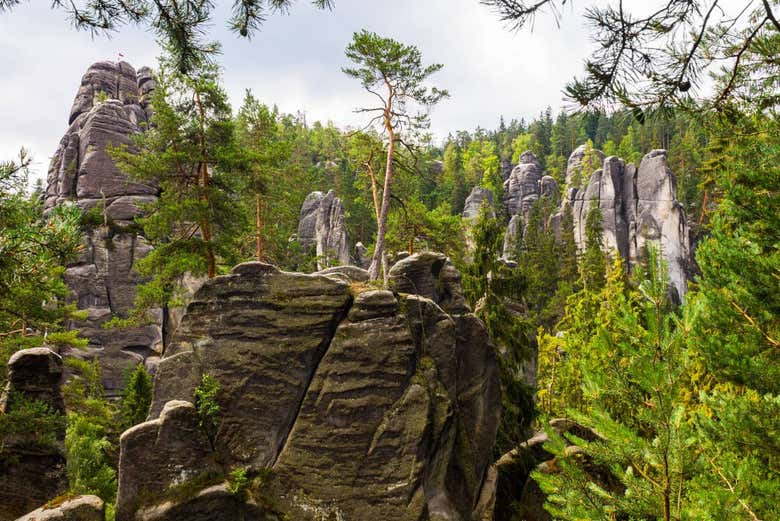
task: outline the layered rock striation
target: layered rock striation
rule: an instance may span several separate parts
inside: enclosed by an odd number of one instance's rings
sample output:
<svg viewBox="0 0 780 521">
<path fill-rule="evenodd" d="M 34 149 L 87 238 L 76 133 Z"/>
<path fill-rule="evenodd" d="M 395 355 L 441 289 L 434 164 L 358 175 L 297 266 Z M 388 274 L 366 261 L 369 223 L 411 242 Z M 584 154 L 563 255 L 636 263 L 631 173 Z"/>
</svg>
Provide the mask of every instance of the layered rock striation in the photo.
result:
<svg viewBox="0 0 780 521">
<path fill-rule="evenodd" d="M 126 330 L 120 335 L 101 326 L 114 315 L 124 316 L 133 305 L 136 285 L 141 282 L 134 269 L 135 263 L 150 251 L 151 247 L 133 222 L 135 218 L 143 213 L 145 205 L 156 201 L 158 193 L 157 187 L 131 181 L 113 162 L 107 150 L 112 146 L 132 146 L 131 137 L 147 125 L 150 114 L 149 102 L 154 83 L 150 69 L 144 67 L 137 71 L 127 63 L 100 62 L 92 65 L 84 75 L 70 113 L 69 126 L 52 159 L 49 169 L 44 204 L 46 212 L 58 205 L 74 204 L 92 216 L 85 227 L 83 251 L 77 260 L 67 268 L 65 279 L 79 308 L 88 312 L 87 320 L 72 323 L 90 342 L 86 352 L 74 352 L 74 356 L 99 357 L 105 386 L 109 394 L 116 394 L 123 384 L 123 376 L 127 368 L 161 352 L 163 315 L 158 316 L 156 324 Z"/>
<path fill-rule="evenodd" d="M 345 211 L 341 199 L 337 197 L 334 191 L 330 190 L 326 194 L 316 191 L 309 194 L 304 201 L 300 214 L 297 238 L 304 252 L 316 255 L 317 269 L 323 269 L 331 266 L 351 264 L 350 245 L 346 225 Z"/>
<path fill-rule="evenodd" d="M 492 495 L 492 485 L 485 486 L 500 414 L 497 360 L 484 326 L 467 308 L 460 289 L 460 275 L 443 255 L 428 253 L 407 257 L 389 272 L 394 291 L 374 289 L 360 284 L 366 272 L 357 268 L 307 275 L 283 272 L 261 262 L 240 265 L 230 274 L 207 282 L 196 294 L 156 374 L 152 419 L 122 434 L 117 519 L 180 519 L 162 511 L 186 511 L 205 498 L 233 512 L 237 507 L 245 519 L 271 519 L 281 512 L 296 520 L 430 519 L 481 520 Z M 237 467 L 265 476 L 238 506 L 220 492 L 227 484 L 217 479 L 186 499 L 172 502 L 164 492 L 197 480 L 205 473 L 215 477 Z M 194 391 L 205 373 L 220 382 L 218 428 L 212 442 L 198 426 L 197 410 L 192 404 Z M 216 514 L 208 519 L 234 519 Z"/>
</svg>

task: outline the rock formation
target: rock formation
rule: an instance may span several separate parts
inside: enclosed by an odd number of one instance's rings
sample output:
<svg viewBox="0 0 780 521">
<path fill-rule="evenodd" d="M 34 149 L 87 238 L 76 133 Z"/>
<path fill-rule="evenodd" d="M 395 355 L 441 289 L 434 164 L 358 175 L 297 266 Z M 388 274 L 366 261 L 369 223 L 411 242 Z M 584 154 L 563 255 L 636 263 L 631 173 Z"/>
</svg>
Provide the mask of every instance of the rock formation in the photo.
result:
<svg viewBox="0 0 780 521">
<path fill-rule="evenodd" d="M 552 204 L 557 204 L 560 199 L 560 188 L 554 178 L 543 173 L 541 165 L 533 152 L 527 151 L 521 155 L 520 162 L 512 171 L 509 177 L 504 184 L 506 195 L 505 203 L 510 219 L 504 239 L 503 252 L 503 258 L 510 260 L 514 257 L 514 249 L 517 242 L 522 236 L 524 228 L 528 221 L 531 209 L 536 201 L 543 197 L 547 197 Z"/>
<path fill-rule="evenodd" d="M 17 519 L 16 521 L 105 521 L 105 505 L 103 500 L 96 496 L 92 495 L 85 495 L 67 499 L 56 505 L 46 505 Z"/>
<path fill-rule="evenodd" d="M 123 331 L 120 335 L 101 326 L 115 314 L 122 316 L 132 307 L 139 278 L 134 269 L 135 263 L 152 249 L 132 220 L 142 213 L 144 205 L 156 200 L 158 192 L 156 187 L 130 181 L 114 164 L 106 149 L 110 146 L 131 145 L 131 136 L 142 129 L 149 119 L 149 96 L 155 85 L 148 67 L 136 71 L 127 63 L 100 62 L 90 66 L 83 78 L 70 113 L 69 126 L 51 161 L 44 204 L 47 211 L 57 205 L 74 204 L 86 212 L 92 210 L 95 217 L 85 232 L 83 253 L 67 270 L 64 277 L 80 309 L 88 311 L 87 320 L 72 323 L 90 342 L 87 352 L 74 352 L 74 356 L 99 357 L 105 386 L 110 395 L 116 394 L 123 384 L 122 378 L 126 369 L 159 352 L 162 346 L 162 316 L 158 318 L 157 324 Z"/>
<path fill-rule="evenodd" d="M 518 165 L 514 167 L 509 177 L 504 183 L 507 210 L 509 216 L 520 215 L 526 219 L 534 202 L 539 199 L 541 191 L 539 183 L 544 175 L 541 164 L 533 153 L 529 151 L 521 155 Z"/>
<path fill-rule="evenodd" d="M 475 222 L 479 214 L 482 205 L 486 203 L 492 208 L 494 203 L 493 201 L 494 197 L 492 190 L 478 186 L 475 186 L 465 201 L 462 217 L 468 221 Z M 494 211 L 492 215 L 496 215 Z"/>
<path fill-rule="evenodd" d="M 442 254 L 425 253 L 409 256 L 389 271 L 393 291 L 362 288 L 351 281 L 364 277 L 364 271 L 335 270 L 309 275 L 281 272 L 272 266 L 256 262 L 238 265 L 231 274 L 207 281 L 194 297 L 170 347 L 158 367 L 151 420 L 124 432 L 121 443 L 117 520 L 146 519 L 173 520 L 204 502 L 242 515 L 244 519 L 274 519 L 270 506 L 296 520 L 433 519 L 468 520 L 485 518 L 492 502 L 494 481 L 486 479 L 499 419 L 500 403 L 496 355 L 483 324 L 469 312 L 460 288 L 460 275 Z M 220 382 L 218 429 L 211 445 L 199 424 L 192 393 L 205 373 Z M 264 476 L 240 503 L 225 494 L 225 471 L 239 466 Z M 192 483 L 204 483 L 185 499 L 171 501 L 165 492 Z M 207 519 L 235 519 L 227 513 Z"/>
<path fill-rule="evenodd" d="M 603 249 L 621 254 L 631 269 L 641 261 L 647 242 L 654 242 L 659 247 L 668 266 L 670 283 L 681 298 L 685 294 L 691 254 L 687 221 L 684 210 L 676 198 L 676 180 L 668 165 L 666 150 L 653 150 L 643 158 L 638 168 L 615 156 L 605 157 L 601 151 L 593 150 L 589 154 L 584 145 L 577 148 L 569 158 L 566 171 L 567 191 L 561 205 L 561 211 L 550 217 L 549 227 L 557 232 L 563 208 L 570 205 L 574 219 L 574 235 L 579 248 L 584 249 L 586 241 L 585 225 L 590 207 L 594 203 L 601 212 L 604 237 Z M 506 203 L 510 218 L 505 236 L 503 254 L 504 258 L 511 259 L 513 246 L 522 234 L 531 207 L 535 201 L 546 195 L 555 205 L 560 199 L 560 187 L 550 175 L 543 175 L 539 162 L 531 152 L 525 152 L 505 184 L 507 190 Z M 587 173 L 584 169 L 597 165 L 595 171 Z"/>
<path fill-rule="evenodd" d="M 301 209 L 298 228 L 298 240 L 304 252 L 313 252 L 317 258 L 317 268 L 321 269 L 334 265 L 345 265 L 350 263 L 350 249 L 343 204 L 331 189 L 327 194 L 317 191 L 310 193 L 306 198 Z"/>
<path fill-rule="evenodd" d="M 605 249 L 617 252 L 633 267 L 642 259 L 646 245 L 650 242 L 656 243 L 668 265 L 669 281 L 681 298 L 687 290 L 687 273 L 691 255 L 687 220 L 684 210 L 676 197 L 676 178 L 669 168 L 666 150 L 654 150 L 644 156 L 638 168 L 614 156 L 606 158 L 601 169 L 593 172 L 585 188 L 571 190 L 566 203 L 572 205 L 575 228 L 575 239 L 582 250 L 586 246 L 585 227 L 588 211 L 593 203 L 601 210 Z"/>
<path fill-rule="evenodd" d="M 45 347 L 22 350 L 14 354 L 8 362 L 8 381 L 0 403 L 0 416 L 13 414 L 32 401 L 42 402 L 48 405 L 51 413 L 63 420 L 50 427 L 51 431 L 0 432 L 0 521 L 11 521 L 64 492 L 67 487 L 63 441 L 65 434 L 64 407 L 60 386 L 63 372 L 62 357 Z"/>
</svg>

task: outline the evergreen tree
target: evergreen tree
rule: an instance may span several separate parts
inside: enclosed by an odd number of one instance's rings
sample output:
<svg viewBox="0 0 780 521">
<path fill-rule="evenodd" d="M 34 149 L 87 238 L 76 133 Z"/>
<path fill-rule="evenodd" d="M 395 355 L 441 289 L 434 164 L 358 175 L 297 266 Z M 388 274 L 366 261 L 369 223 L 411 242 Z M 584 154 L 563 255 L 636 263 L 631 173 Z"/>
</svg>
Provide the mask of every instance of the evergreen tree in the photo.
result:
<svg viewBox="0 0 780 521">
<path fill-rule="evenodd" d="M 153 385 L 151 377 L 142 364 L 138 364 L 130 376 L 123 390 L 120 411 L 123 422 L 123 427 L 127 429 L 146 420 L 152 400 Z"/>
<path fill-rule="evenodd" d="M 448 92 L 435 87 L 428 89 L 424 84 L 430 76 L 443 68 L 441 64 L 423 66 L 421 53 L 418 49 L 364 30 L 354 35 L 345 53 L 355 66 L 343 68 L 344 73 L 360 81 L 363 88 L 370 92 L 380 88 L 384 90 L 384 96 L 379 96 L 382 105 L 357 110 L 371 115 L 369 125 L 379 123 L 387 138 L 385 177 L 377 227 L 377 234 L 372 261 L 369 271 L 373 280 L 377 279 L 385 258 L 385 241 L 396 155 L 395 151 L 404 131 L 414 131 L 426 125 L 427 120 L 422 114 L 414 115 L 409 112 L 409 105 L 414 104 L 430 107 L 449 96 Z"/>
<path fill-rule="evenodd" d="M 0 162 L 0 386 L 4 387 L 6 363 L 12 354 L 18 350 L 42 345 L 46 341 L 50 346 L 58 347 L 86 345 L 86 341 L 77 338 L 77 331 L 64 331 L 66 320 L 73 318 L 83 318 L 84 313 L 76 311 L 76 306 L 67 302 L 70 292 L 63 280 L 64 264 L 73 259 L 81 247 L 80 219 L 82 214 L 76 206 L 57 206 L 45 217 L 39 193 L 27 193 L 28 169 L 31 159 L 23 150 L 18 161 Z"/>
<path fill-rule="evenodd" d="M 604 284 L 606 272 L 606 255 L 603 250 L 603 235 L 602 216 L 597 200 L 592 200 L 587 214 L 585 227 L 586 243 L 580 266 L 581 279 L 583 287 L 591 291 L 598 291 Z"/>
<path fill-rule="evenodd" d="M 472 236 L 475 244 L 472 263 L 462 267 L 464 294 L 473 307 L 476 314 L 484 321 L 491 338 L 499 348 L 500 377 L 502 393 L 502 415 L 495 450 L 498 455 L 514 448 L 527 439 L 531 425 L 536 414 L 532 388 L 528 385 L 524 371 L 525 365 L 533 354 L 530 341 L 533 330 L 532 323 L 525 317 L 520 304 L 525 285 L 521 271 L 507 267 L 498 257 L 502 246 L 504 228 L 492 214 L 487 205 L 483 205 L 472 231 Z"/>
<path fill-rule="evenodd" d="M 716 181 L 713 187 L 718 206 L 711 219 L 711 235 L 697 247 L 696 257 L 702 273 L 698 280 L 699 291 L 688 297 L 686 305 L 696 308 L 699 317 L 688 343 L 699 361 L 697 387 L 701 393 L 701 406 L 697 408 L 697 440 L 706 470 L 699 478 L 697 496 L 706 515 L 714 519 L 771 519 L 777 516 L 780 499 L 780 403 L 780 296 L 776 290 L 780 271 L 780 178 L 777 168 L 780 157 L 780 123 L 777 118 L 758 114 L 730 119 L 724 127 L 716 126 L 716 137 L 726 137 L 725 144 L 712 162 Z"/>
<path fill-rule="evenodd" d="M 639 286 L 639 298 L 636 305 L 620 291 L 613 292 L 609 301 L 612 313 L 600 312 L 598 333 L 587 349 L 583 363 L 583 390 L 591 405 L 588 413 L 570 413 L 578 422 L 599 435 L 592 441 L 574 438 L 581 451 L 570 450 L 563 438 L 551 433 L 555 441 L 545 446 L 557 456 L 558 471 L 553 473 L 534 472 L 534 477 L 548 496 L 547 510 L 558 519 L 580 520 L 585 519 L 690 519 L 690 479 L 697 473 L 696 460 L 697 450 L 683 404 L 689 379 L 685 340 L 696 317 L 691 315 L 679 317 L 668 307 L 666 270 L 657 252 L 650 250 L 647 278 Z M 613 271 L 622 278 L 622 269 Z"/>
<path fill-rule="evenodd" d="M 248 172 L 256 168 L 256 157 L 239 145 L 227 96 L 218 84 L 218 70 L 212 66 L 202 66 L 196 74 L 185 76 L 171 71 L 162 60 L 152 101 L 153 115 L 148 129 L 134 137 L 134 149 L 126 147 L 112 149 L 111 153 L 118 165 L 135 180 L 160 185 L 160 197 L 140 220 L 145 235 L 156 247 L 136 265 L 139 274 L 151 280 L 138 287 L 136 305 L 137 315 L 152 307 L 166 306 L 175 298 L 179 280 L 184 275 L 216 277 L 220 262 L 232 266 L 240 259 L 241 241 L 250 225 L 248 215 L 241 203 L 242 183 Z"/>
</svg>

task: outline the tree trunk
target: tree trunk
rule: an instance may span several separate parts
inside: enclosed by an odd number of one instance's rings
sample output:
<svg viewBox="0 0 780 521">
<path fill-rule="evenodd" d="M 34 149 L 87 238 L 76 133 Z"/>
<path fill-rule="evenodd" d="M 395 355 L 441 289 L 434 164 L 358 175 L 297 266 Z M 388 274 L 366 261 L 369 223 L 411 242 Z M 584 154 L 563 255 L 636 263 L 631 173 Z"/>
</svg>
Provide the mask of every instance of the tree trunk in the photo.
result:
<svg viewBox="0 0 780 521">
<path fill-rule="evenodd" d="M 262 194 L 258 193 L 256 195 L 256 260 L 262 262 L 264 259 L 264 246 L 262 234 L 264 224 L 263 217 L 263 207 Z"/>
<path fill-rule="evenodd" d="M 393 176 L 393 159 L 395 147 L 395 133 L 390 121 L 390 117 L 386 115 L 385 126 L 388 132 L 389 140 L 388 151 L 387 155 L 385 179 L 382 197 L 382 203 L 377 226 L 377 239 L 371 264 L 369 270 L 371 280 L 378 280 L 380 269 L 383 265 L 383 261 L 385 242 L 385 238 L 390 202 L 391 184 Z M 383 273 L 383 277 L 386 282 L 386 273 Z"/>
<path fill-rule="evenodd" d="M 201 198 L 209 207 L 209 199 L 208 195 L 209 179 L 206 144 L 205 129 L 205 114 L 199 92 L 196 87 L 195 94 L 195 99 L 199 111 L 200 135 L 200 151 L 201 155 L 199 167 L 199 184 L 202 190 Z M 199 226 L 205 246 L 205 253 L 207 264 L 207 274 L 210 279 L 216 277 L 216 261 L 213 249 L 211 228 L 209 220 L 204 218 L 199 221 Z"/>
</svg>

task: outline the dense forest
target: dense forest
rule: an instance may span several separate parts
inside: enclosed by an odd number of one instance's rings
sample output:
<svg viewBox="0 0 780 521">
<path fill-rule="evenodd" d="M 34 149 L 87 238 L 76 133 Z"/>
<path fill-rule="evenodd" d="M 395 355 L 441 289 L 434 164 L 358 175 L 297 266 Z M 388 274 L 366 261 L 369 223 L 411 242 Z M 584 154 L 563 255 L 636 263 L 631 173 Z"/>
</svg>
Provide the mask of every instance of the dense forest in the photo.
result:
<svg viewBox="0 0 780 521">
<path fill-rule="evenodd" d="M 565 88 L 579 109 L 556 112 L 547 107 L 531 120 L 505 114 L 492 129 L 454 130 L 442 140 L 430 135 L 431 108 L 450 94 L 435 86 L 441 64 L 427 64 L 420 49 L 365 30 L 355 33 L 345 53 L 343 72 L 378 102 L 358 109 L 367 126 L 349 129 L 283 112 L 248 89 L 240 106 L 231 106 L 221 82 L 221 71 L 195 20 L 162 2 L 150 11 L 132 11 L 133 3 L 99 2 L 76 12 L 76 25 L 111 29 L 121 18 L 154 26 L 166 49 L 141 100 L 115 100 L 105 91 L 89 97 L 89 110 L 139 103 L 146 115 L 127 143 L 107 143 L 104 152 L 126 179 L 155 193 L 130 219 L 116 217 L 105 194 L 88 205 L 51 203 L 51 179 L 31 187 L 29 154 L 0 164 L 0 388 L 0 474 L 9 483 L 22 460 L 14 451 L 23 437 L 27 448 L 55 447 L 63 453 L 67 485 L 53 505 L 82 494 L 96 495 L 106 503 L 106 518 L 113 520 L 120 474 L 120 435 L 148 420 L 160 371 L 144 362 L 122 368 L 121 383 L 109 387 L 98 355 L 86 354 L 92 332 L 78 326 L 88 319 L 88 306 L 75 295 L 65 271 L 79 262 L 96 229 L 110 237 L 143 237 L 150 248 L 134 262 L 134 298 L 126 313 L 115 313 L 100 326 L 113 337 L 132 334 L 191 301 L 192 284 L 230 275 L 237 264 L 260 260 L 287 272 L 311 273 L 344 264 L 333 251 L 317 252 L 297 235 L 310 193 L 332 191 L 340 201 L 349 262 L 365 271 L 365 280 L 350 283 L 356 303 L 363 292 L 393 288 L 393 265 L 417 254 L 441 251 L 456 270 L 467 306 L 484 324 L 497 360 L 501 416 L 488 462 L 499 472 L 493 520 L 780 520 L 780 121 L 777 114 L 777 51 L 780 39 L 776 2 L 754 2 L 744 22 L 711 21 L 717 2 L 674 1 L 647 19 L 630 18 L 619 8 L 591 9 L 588 15 L 602 46 L 587 64 L 586 76 Z M 687 287 L 673 287 L 663 241 L 647 239 L 636 255 L 627 256 L 610 247 L 603 195 L 585 196 L 583 214 L 573 215 L 577 194 L 588 193 L 616 156 L 625 172 L 633 165 L 640 171 L 660 148 L 673 175 L 671 199 L 682 212 L 690 256 L 685 265 Z M 9 369 L 16 354 L 42 345 L 63 356 L 62 406 L 15 390 Z M 215 454 L 223 402 L 219 380 L 203 373 L 192 398 L 198 423 Z M 531 163 L 555 182 L 557 192 L 540 192 L 519 210 L 511 205 L 514 177 Z M 235 497 L 248 498 L 277 469 L 230 467 L 218 477 Z M 230 25 L 244 36 L 264 20 L 265 8 L 285 8 L 286 2 L 239 2 Z M 497 1 L 483 2 L 520 27 L 557 1 L 531 4 Z M 712 58 L 731 64 L 710 70 L 714 95 L 692 89 Z M 470 208 L 475 187 L 489 190 L 489 200 Z M 664 50 L 655 45 L 661 37 L 681 42 Z M 161 356 L 171 346 L 163 328 Z M 520 231 L 507 231 L 518 214 Z"/>
</svg>

